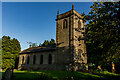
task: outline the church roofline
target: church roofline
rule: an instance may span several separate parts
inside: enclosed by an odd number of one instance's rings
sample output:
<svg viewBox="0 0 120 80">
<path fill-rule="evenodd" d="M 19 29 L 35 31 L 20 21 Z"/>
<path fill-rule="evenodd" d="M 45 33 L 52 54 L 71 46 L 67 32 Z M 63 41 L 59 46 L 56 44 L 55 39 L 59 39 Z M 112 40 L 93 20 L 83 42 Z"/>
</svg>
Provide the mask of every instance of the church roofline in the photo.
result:
<svg viewBox="0 0 120 80">
<path fill-rule="evenodd" d="M 54 51 L 59 50 L 68 49 L 68 47 L 63 46 L 65 47 L 57 47 L 56 45 L 54 46 L 48 45 L 46 46 L 34 47 L 26 49 L 20 52 L 19 54 L 28 54 L 41 52 Z"/>
<path fill-rule="evenodd" d="M 56 50 L 56 48 L 52 48 L 50 49 L 40 49 L 32 50 L 24 52 L 18 53 L 21 54 L 28 54 L 41 52 L 54 51 Z"/>
<path fill-rule="evenodd" d="M 51 45 L 47 45 L 49 46 L 42 46 L 29 48 L 24 50 L 19 53 L 20 54 L 26 54 L 39 52 L 47 51 L 51 51 L 56 50 L 56 46 L 54 45 L 55 46 Z"/>
</svg>

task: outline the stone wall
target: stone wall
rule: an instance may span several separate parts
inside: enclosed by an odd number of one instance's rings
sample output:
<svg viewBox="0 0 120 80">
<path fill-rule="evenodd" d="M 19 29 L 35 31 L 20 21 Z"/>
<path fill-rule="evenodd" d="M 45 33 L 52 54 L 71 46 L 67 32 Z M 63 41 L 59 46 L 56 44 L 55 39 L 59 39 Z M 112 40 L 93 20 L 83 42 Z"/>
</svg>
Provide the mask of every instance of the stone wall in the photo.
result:
<svg viewBox="0 0 120 80">
<path fill-rule="evenodd" d="M 73 38 L 74 52 L 74 59 L 75 63 L 80 64 L 78 65 L 88 64 L 87 63 L 87 58 L 86 49 L 86 45 L 84 41 L 84 40 L 85 26 L 82 19 L 81 20 L 80 16 L 74 15 L 73 24 Z M 85 65 L 86 67 L 87 69 L 87 66 Z"/>
<path fill-rule="evenodd" d="M 58 50 L 52 51 L 47 51 L 35 53 L 20 54 L 19 57 L 19 62 L 18 69 L 21 69 L 19 70 L 24 69 L 31 70 L 29 69 L 38 70 L 65 70 L 65 65 L 69 64 L 70 62 L 70 57 L 69 50 L 59 49 Z M 52 64 L 49 64 L 48 62 L 49 58 L 49 54 L 53 55 L 52 56 Z M 43 64 L 40 64 L 40 55 L 43 55 Z M 34 63 L 33 65 L 33 56 L 36 55 L 35 65 Z M 28 55 L 30 57 L 29 60 L 29 65 L 27 62 Z M 23 59 L 23 55 L 24 57 L 24 62 Z"/>
<path fill-rule="evenodd" d="M 48 51 L 50 52 L 47 51 L 45 52 L 32 53 L 26 54 L 20 54 L 19 57 L 19 66 L 18 66 L 20 70 L 22 66 L 25 68 L 31 67 L 35 67 L 36 68 L 40 66 L 47 66 L 45 65 L 49 66 L 53 65 L 55 62 L 55 58 L 56 60 L 55 55 L 56 55 L 55 51 Z M 48 59 L 49 55 L 50 53 L 52 56 L 52 64 L 48 64 L 48 61 L 49 57 Z M 40 60 L 42 54 L 43 56 L 43 64 L 40 63 L 40 62 L 41 58 Z M 34 63 L 33 62 L 34 57 L 33 59 L 34 55 L 36 55 L 35 65 Z M 27 59 L 29 55 L 29 64 L 27 63 Z M 23 59 L 23 55 L 24 57 L 24 61 L 22 61 Z"/>
<path fill-rule="evenodd" d="M 69 17 L 63 19 L 61 19 L 57 21 L 57 27 L 56 34 L 57 32 L 56 37 L 56 41 L 58 45 L 59 43 L 58 47 L 70 46 L 69 45 Z M 67 28 L 63 29 L 63 24 L 64 20 L 67 20 Z"/>
<path fill-rule="evenodd" d="M 82 19 L 83 17 L 77 12 L 73 9 L 72 10 L 60 15 L 58 13 L 57 17 L 58 16 L 57 20 L 57 24 L 56 37 L 56 41 L 58 45 L 58 47 L 69 47 L 69 51 L 70 50 L 69 54 L 71 54 L 71 57 L 72 57 L 74 58 L 71 58 L 75 63 L 83 64 L 87 64 L 87 58 L 86 45 L 84 41 L 85 25 L 85 24 Z M 67 22 L 67 28 L 65 29 L 63 29 L 63 24 L 64 20 L 67 20 L 68 24 Z M 79 53 L 80 49 L 81 51 L 79 55 Z M 72 53 L 74 55 L 72 56 Z"/>
</svg>

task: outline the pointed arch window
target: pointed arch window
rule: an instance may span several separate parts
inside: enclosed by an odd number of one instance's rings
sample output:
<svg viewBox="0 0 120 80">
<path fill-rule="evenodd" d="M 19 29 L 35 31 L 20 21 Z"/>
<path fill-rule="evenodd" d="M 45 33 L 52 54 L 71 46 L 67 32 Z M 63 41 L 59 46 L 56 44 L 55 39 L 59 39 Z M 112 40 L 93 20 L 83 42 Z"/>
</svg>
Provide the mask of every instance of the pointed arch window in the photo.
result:
<svg viewBox="0 0 120 80">
<path fill-rule="evenodd" d="M 78 24 L 78 29 L 81 29 L 81 21 L 79 19 Z"/>
<path fill-rule="evenodd" d="M 40 64 L 43 64 L 43 55 L 40 55 Z"/>
<path fill-rule="evenodd" d="M 27 58 L 27 64 L 29 64 L 29 55 Z"/>
<path fill-rule="evenodd" d="M 50 53 L 48 59 L 48 64 L 52 64 L 52 55 Z"/>
<path fill-rule="evenodd" d="M 37 63 L 36 62 L 36 55 L 34 55 L 33 58 L 33 64 Z"/>
<path fill-rule="evenodd" d="M 22 65 L 24 62 L 24 55 L 22 58 Z"/>
<path fill-rule="evenodd" d="M 63 22 L 63 29 L 67 28 L 67 21 L 66 18 Z"/>
</svg>

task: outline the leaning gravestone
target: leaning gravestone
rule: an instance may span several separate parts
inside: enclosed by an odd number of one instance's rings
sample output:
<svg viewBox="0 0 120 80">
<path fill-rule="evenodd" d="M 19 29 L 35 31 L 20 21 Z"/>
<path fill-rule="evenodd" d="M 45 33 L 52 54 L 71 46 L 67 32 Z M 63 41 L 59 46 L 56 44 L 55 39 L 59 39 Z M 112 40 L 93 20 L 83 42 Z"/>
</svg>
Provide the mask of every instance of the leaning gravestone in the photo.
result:
<svg viewBox="0 0 120 80">
<path fill-rule="evenodd" d="M 11 69 L 9 67 L 5 72 L 4 80 L 10 80 L 11 78 Z"/>
</svg>

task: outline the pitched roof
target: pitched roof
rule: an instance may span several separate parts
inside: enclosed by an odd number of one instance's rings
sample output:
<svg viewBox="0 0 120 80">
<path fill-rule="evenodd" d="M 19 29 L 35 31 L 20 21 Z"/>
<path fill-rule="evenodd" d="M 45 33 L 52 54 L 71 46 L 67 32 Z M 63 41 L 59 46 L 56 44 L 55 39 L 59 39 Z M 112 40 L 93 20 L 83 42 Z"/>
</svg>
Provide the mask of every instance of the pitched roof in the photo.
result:
<svg viewBox="0 0 120 80">
<path fill-rule="evenodd" d="M 43 51 L 41 52 L 45 51 L 49 51 L 56 50 L 56 45 L 48 45 L 46 46 L 34 47 L 26 49 L 19 53 L 21 54 L 34 53 L 39 52 Z"/>
</svg>

